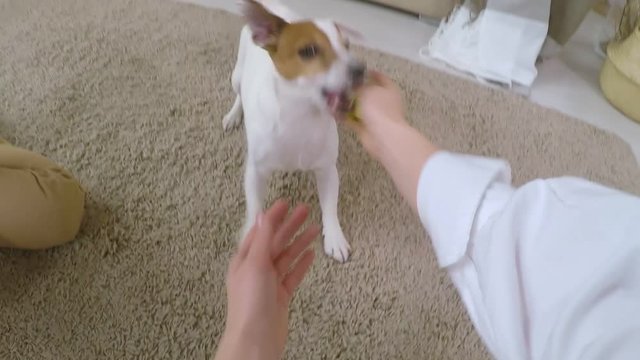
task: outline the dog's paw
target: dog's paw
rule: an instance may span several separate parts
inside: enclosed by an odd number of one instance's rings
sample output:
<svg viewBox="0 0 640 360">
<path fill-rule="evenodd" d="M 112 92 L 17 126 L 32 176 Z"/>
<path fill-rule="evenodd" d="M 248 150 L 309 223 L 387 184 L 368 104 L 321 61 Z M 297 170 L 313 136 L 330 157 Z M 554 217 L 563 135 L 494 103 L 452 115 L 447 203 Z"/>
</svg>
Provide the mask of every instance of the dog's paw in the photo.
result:
<svg viewBox="0 0 640 360">
<path fill-rule="evenodd" d="M 223 125 L 223 129 L 226 131 L 236 128 L 240 123 L 242 119 L 242 112 L 238 111 L 236 112 L 231 112 L 226 115 L 223 119 L 222 123 Z"/>
<path fill-rule="evenodd" d="M 324 249 L 325 253 L 341 263 L 347 262 L 351 250 L 350 246 L 346 240 L 341 230 L 335 231 L 326 231 L 324 238 Z"/>
</svg>

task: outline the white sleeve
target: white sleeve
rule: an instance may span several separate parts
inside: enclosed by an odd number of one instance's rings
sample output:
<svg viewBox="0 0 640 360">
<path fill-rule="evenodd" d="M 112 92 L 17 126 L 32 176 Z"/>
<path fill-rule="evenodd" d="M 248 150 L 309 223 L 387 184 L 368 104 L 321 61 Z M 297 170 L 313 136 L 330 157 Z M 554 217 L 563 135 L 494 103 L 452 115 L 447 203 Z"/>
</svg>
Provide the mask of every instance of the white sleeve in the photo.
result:
<svg viewBox="0 0 640 360">
<path fill-rule="evenodd" d="M 447 270 L 460 295 L 477 330 L 492 354 L 500 359 L 637 359 L 640 349 L 640 198 L 580 179 L 562 178 L 533 181 L 519 188 L 512 187 L 508 163 L 501 160 L 438 151 L 427 161 L 420 176 L 417 195 L 419 216 L 432 241 L 440 265 Z"/>
</svg>

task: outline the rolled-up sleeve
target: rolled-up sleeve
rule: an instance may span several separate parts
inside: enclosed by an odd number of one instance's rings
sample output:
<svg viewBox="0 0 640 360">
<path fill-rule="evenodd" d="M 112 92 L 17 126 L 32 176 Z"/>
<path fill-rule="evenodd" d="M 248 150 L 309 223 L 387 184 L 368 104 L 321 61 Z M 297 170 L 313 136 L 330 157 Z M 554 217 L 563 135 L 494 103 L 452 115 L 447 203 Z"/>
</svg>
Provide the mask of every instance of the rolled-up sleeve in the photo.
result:
<svg viewBox="0 0 640 360">
<path fill-rule="evenodd" d="M 445 268 L 457 290 L 477 331 L 496 359 L 636 359 L 640 353 L 640 317 L 636 314 L 640 299 L 640 198 L 584 179 L 567 177 L 546 179 L 535 179 L 517 188 L 512 186 L 509 165 L 503 160 L 463 155 L 447 152 L 437 152 L 424 164 L 419 180 L 417 198 L 419 216 L 432 241 L 440 266 Z"/>
<path fill-rule="evenodd" d="M 466 251 L 468 243 L 473 231 L 478 228 L 495 212 L 503 207 L 513 191 L 511 185 L 511 171 L 508 163 L 503 160 L 486 158 L 441 151 L 432 156 L 424 165 L 420 175 L 417 193 L 418 214 L 423 225 L 431 237 L 440 266 L 445 267 L 452 265 L 462 258 Z M 491 196 L 485 199 L 488 192 Z"/>
</svg>

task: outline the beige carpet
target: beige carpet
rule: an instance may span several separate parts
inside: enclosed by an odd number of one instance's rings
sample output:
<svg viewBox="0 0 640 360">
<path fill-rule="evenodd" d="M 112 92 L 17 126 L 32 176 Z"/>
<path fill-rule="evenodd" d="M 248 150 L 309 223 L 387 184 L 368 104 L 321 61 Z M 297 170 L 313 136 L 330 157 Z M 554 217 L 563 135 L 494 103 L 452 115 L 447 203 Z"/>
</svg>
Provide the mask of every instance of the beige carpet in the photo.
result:
<svg viewBox="0 0 640 360">
<path fill-rule="evenodd" d="M 224 322 L 225 299 L 223 281 L 227 261 L 233 248 L 232 235 L 241 224 L 244 207 L 241 185 L 244 142 L 242 129 L 224 135 L 220 121 L 233 100 L 229 83 L 241 21 L 237 16 L 190 6 L 150 0 L 0 0 L 0 134 L 15 143 L 42 153 L 69 168 L 89 190 L 86 220 L 79 238 L 71 244 L 45 252 L 0 251 L 0 359 L 208 359 L 213 353 Z M 340 216 L 354 251 L 351 261 L 342 266 L 320 255 L 292 307 L 292 331 L 287 355 L 289 359 L 483 359 L 488 358 L 464 311 L 452 285 L 437 265 L 430 245 L 417 220 L 404 205 L 385 174 L 363 154 L 350 134 L 343 132 L 340 160 L 341 184 Z M 581 175 L 640 194 L 640 171 L 628 147 L 615 137 L 501 91 L 495 91 L 376 52 L 362 50 L 369 64 L 394 76 L 407 96 L 409 120 L 440 144 L 452 150 L 507 157 L 512 163 L 517 183 L 540 176 Z M 270 197 L 285 196 L 313 203 L 315 220 L 319 213 L 314 184 L 307 176 L 283 175 L 274 179 Z"/>
</svg>

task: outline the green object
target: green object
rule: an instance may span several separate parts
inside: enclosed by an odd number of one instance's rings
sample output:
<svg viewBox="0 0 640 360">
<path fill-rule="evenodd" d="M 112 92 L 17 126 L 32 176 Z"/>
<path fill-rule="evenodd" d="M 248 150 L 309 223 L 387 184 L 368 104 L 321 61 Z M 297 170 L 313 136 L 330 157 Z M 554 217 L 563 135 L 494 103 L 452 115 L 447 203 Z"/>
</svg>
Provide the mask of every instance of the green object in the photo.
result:
<svg viewBox="0 0 640 360">
<path fill-rule="evenodd" d="M 359 113 L 357 98 L 354 97 L 351 102 L 350 109 L 346 114 L 347 120 L 351 121 L 358 122 L 360 121 L 360 117 L 358 115 L 358 111 Z"/>
</svg>

